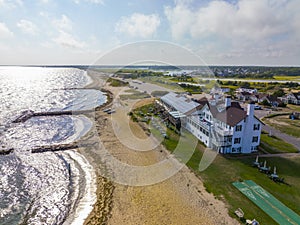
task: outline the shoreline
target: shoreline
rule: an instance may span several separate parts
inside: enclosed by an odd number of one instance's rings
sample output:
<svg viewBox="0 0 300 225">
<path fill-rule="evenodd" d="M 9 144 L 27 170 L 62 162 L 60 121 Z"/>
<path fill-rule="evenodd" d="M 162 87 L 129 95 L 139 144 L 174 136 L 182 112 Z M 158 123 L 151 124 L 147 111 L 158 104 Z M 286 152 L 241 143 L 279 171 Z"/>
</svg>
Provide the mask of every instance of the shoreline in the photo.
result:
<svg viewBox="0 0 300 225">
<path fill-rule="evenodd" d="M 91 125 L 88 132 L 78 140 L 75 142 L 82 141 L 83 143 L 88 142 L 86 147 L 84 143 L 73 151 L 71 150 L 66 152 L 71 158 L 79 164 L 81 168 L 84 172 L 84 177 L 86 184 L 85 188 L 84 193 L 80 199 L 79 199 L 74 208 L 74 211 L 68 215 L 64 224 L 91 224 L 90 222 L 88 223 L 86 221 L 94 219 L 90 215 L 97 207 L 97 213 L 100 213 L 105 210 L 106 206 L 104 207 L 99 207 L 99 205 L 103 205 L 103 199 L 108 203 L 111 199 L 111 195 L 110 190 L 113 190 L 110 184 L 107 180 L 100 176 L 97 170 L 97 165 L 93 163 L 90 157 L 89 150 L 93 144 L 88 143 L 93 135 L 93 129 L 96 125 L 95 121 L 92 119 L 93 115 L 92 114 L 102 110 L 104 108 L 111 104 L 113 98 L 111 92 L 102 88 L 99 88 L 100 82 L 96 77 L 90 75 L 86 72 L 85 76 L 88 76 L 88 83 L 81 89 L 95 89 L 100 91 L 104 93 L 107 97 L 106 102 L 103 104 L 95 108 L 91 112 L 87 112 L 81 115 L 87 118 L 86 119 L 90 121 Z M 109 206 L 112 204 L 104 204 Z M 81 127 L 85 125 L 82 123 Z M 107 216 L 103 216 L 104 219 Z"/>
<path fill-rule="evenodd" d="M 73 161 L 77 162 L 84 173 L 85 185 L 84 193 L 77 203 L 75 203 L 74 211 L 70 213 L 63 224 L 83 224 L 87 217 L 86 215 L 93 209 L 93 205 L 95 204 L 97 197 L 95 193 L 97 189 L 96 177 L 96 173 L 94 168 L 93 167 L 89 162 L 84 155 L 80 153 L 76 150 L 69 150 L 65 152 L 62 154 L 67 154 Z M 80 187 L 77 191 L 78 192 L 80 191 Z"/>
<path fill-rule="evenodd" d="M 93 125 L 91 129 L 88 133 L 86 137 L 82 137 L 89 142 L 96 143 L 96 146 L 92 148 L 88 148 L 84 147 L 78 149 L 78 153 L 84 156 L 93 168 L 95 172 L 94 182 L 96 186 L 93 193 L 96 198 L 94 202 L 90 206 L 90 210 L 85 210 L 85 218 L 82 224 L 88 225 L 95 224 L 102 224 L 106 223 L 110 215 L 112 202 L 112 196 L 114 188 L 113 184 L 105 177 L 101 176 L 101 170 L 106 170 L 104 163 L 100 162 L 101 158 L 96 161 L 94 159 L 98 157 L 93 154 L 99 147 L 97 144 L 99 144 L 97 139 L 98 133 L 94 131 L 97 130 L 98 122 L 96 121 L 97 113 L 102 112 L 103 109 L 110 106 L 113 100 L 113 94 L 108 90 L 104 88 L 100 77 L 95 77 L 97 76 L 97 72 L 91 74 L 87 73 L 85 74 L 90 77 L 91 82 L 83 88 L 90 89 L 96 89 L 104 93 L 108 97 L 105 103 L 95 108 L 94 113 L 91 113 L 90 117 L 86 116 L 92 121 Z"/>
<path fill-rule="evenodd" d="M 78 151 L 83 154 L 94 167 L 97 175 L 97 201 L 89 215 L 85 221 L 85 225 L 108 224 L 228 224 L 232 225 L 239 224 L 238 221 L 230 217 L 225 203 L 215 198 L 212 194 L 207 192 L 200 178 L 198 177 L 184 164 L 181 170 L 171 177 L 159 183 L 146 186 L 134 186 L 124 185 L 111 181 L 106 177 L 115 177 L 113 165 L 110 165 L 109 161 L 110 156 L 130 165 L 134 165 L 145 166 L 157 163 L 165 158 L 171 155 L 162 145 L 158 145 L 154 150 L 144 152 L 134 151 L 126 146 L 115 136 L 115 132 L 112 124 L 117 123 L 121 126 L 124 121 L 128 116 L 119 116 L 119 113 L 123 107 L 132 107 L 134 103 L 130 100 L 119 100 L 120 89 L 106 85 L 103 89 L 110 95 L 109 103 L 104 106 L 98 107 L 95 111 L 94 131 L 90 135 L 91 139 L 97 140 L 101 140 L 101 144 L 92 149 L 86 150 L 82 149 Z M 131 131 L 137 138 L 144 139 L 148 137 L 146 133 L 139 124 L 129 121 Z M 116 101 L 121 108 L 117 109 L 113 116 L 105 114 L 101 109 L 109 105 Z M 166 171 L 158 171 L 158 173 L 163 173 Z M 105 153 L 104 148 L 109 152 Z M 97 85 L 97 81 L 92 85 Z"/>
</svg>

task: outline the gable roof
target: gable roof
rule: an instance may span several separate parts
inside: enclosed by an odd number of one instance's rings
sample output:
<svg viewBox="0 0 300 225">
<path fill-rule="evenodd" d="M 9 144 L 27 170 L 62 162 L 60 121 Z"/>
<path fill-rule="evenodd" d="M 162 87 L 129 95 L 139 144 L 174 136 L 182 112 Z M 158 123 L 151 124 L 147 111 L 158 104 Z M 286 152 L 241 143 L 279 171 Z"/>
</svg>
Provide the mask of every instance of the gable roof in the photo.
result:
<svg viewBox="0 0 300 225">
<path fill-rule="evenodd" d="M 194 100 L 198 103 L 203 107 L 205 104 L 208 104 L 208 99 L 205 97 L 203 97 L 199 99 Z"/>
<path fill-rule="evenodd" d="M 275 96 L 273 95 L 269 95 L 266 97 L 269 102 L 277 102 L 278 100 L 279 99 Z"/>
<path fill-rule="evenodd" d="M 251 96 L 252 94 L 248 92 L 238 92 L 237 95 L 247 96 Z"/>
<path fill-rule="evenodd" d="M 294 97 L 298 100 L 300 100 L 300 92 L 296 93 L 293 93 Z"/>
<path fill-rule="evenodd" d="M 241 108 L 240 108 L 233 106 L 228 107 L 224 110 L 220 112 L 218 110 L 216 106 L 209 106 L 210 108 L 210 110 L 213 115 L 213 117 L 233 127 L 236 125 L 241 121 L 247 117 L 247 113 Z"/>
</svg>

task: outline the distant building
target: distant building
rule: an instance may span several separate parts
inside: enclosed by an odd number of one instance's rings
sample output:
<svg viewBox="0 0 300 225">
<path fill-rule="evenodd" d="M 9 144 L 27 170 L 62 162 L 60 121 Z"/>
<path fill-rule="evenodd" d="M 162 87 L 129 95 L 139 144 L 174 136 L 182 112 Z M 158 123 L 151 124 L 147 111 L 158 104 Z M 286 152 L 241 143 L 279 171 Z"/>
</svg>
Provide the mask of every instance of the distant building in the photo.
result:
<svg viewBox="0 0 300 225">
<path fill-rule="evenodd" d="M 246 92 L 251 94 L 255 94 L 258 93 L 257 89 L 247 88 L 246 88 L 241 87 L 237 89 L 236 92 L 243 93 L 241 92 Z"/>
<path fill-rule="evenodd" d="M 259 93 L 251 95 L 250 100 L 250 101 L 254 101 L 255 102 L 260 103 L 264 101 L 268 95 L 269 94 L 262 93 Z"/>
<path fill-rule="evenodd" d="M 237 92 L 236 95 L 235 95 L 238 100 L 242 101 L 246 101 L 250 100 L 250 99 L 252 95 L 251 93 L 247 92 Z"/>
<path fill-rule="evenodd" d="M 287 104 L 291 104 L 300 105 L 300 92 L 296 93 L 290 93 L 280 98 L 283 102 Z"/>
<path fill-rule="evenodd" d="M 230 88 L 225 88 L 217 87 L 213 87 L 210 92 L 211 95 L 218 94 L 224 94 L 230 92 Z"/>
<path fill-rule="evenodd" d="M 174 122 L 178 128 L 183 127 L 190 132 L 207 146 L 223 154 L 232 153 L 251 153 L 257 151 L 259 145 L 262 126 L 262 122 L 254 116 L 254 104 L 249 104 L 247 111 L 244 111 L 237 102 L 231 102 L 231 97 L 226 97 L 224 102 L 221 104 L 212 104 L 205 98 L 194 101 L 182 95 L 176 94 L 171 92 L 161 98 L 157 103 L 168 113 L 170 120 Z"/>
</svg>

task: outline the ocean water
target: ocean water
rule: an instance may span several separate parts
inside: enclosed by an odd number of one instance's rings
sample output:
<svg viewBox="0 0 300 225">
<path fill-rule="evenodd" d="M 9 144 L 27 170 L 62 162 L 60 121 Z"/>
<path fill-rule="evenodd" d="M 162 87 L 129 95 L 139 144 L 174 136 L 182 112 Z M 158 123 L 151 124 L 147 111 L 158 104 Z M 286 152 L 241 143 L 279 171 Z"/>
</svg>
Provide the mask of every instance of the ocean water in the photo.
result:
<svg viewBox="0 0 300 225">
<path fill-rule="evenodd" d="M 65 220 L 70 221 L 69 215 L 74 214 L 77 205 L 87 191 L 92 175 L 90 166 L 83 156 L 72 150 L 57 152 L 31 153 L 31 149 L 35 147 L 71 143 L 86 134 L 92 126 L 92 122 L 84 115 L 66 116 L 33 117 L 25 122 L 19 123 L 12 123 L 13 120 L 27 110 L 31 110 L 35 112 L 82 110 L 91 109 L 106 102 L 106 96 L 101 92 L 97 90 L 81 89 L 91 81 L 85 71 L 73 68 L 22 67 L 0 67 L 0 149 L 14 149 L 13 153 L 6 155 L 0 155 L 0 225 L 29 224 L 64 224 Z"/>
</svg>

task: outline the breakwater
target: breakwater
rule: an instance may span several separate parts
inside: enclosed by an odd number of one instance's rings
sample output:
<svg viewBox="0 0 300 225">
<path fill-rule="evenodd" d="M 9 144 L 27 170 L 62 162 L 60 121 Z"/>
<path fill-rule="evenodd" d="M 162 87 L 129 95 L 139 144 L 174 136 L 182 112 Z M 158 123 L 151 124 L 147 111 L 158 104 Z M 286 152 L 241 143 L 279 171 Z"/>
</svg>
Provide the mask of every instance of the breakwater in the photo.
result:
<svg viewBox="0 0 300 225">
<path fill-rule="evenodd" d="M 41 112 L 35 112 L 31 110 L 28 110 L 21 113 L 21 115 L 16 118 L 11 122 L 13 123 L 20 123 L 25 122 L 31 118 L 33 117 L 44 116 L 53 116 L 70 115 L 77 115 L 89 113 L 96 111 L 93 109 L 89 110 L 77 110 L 59 111 Z"/>
</svg>

